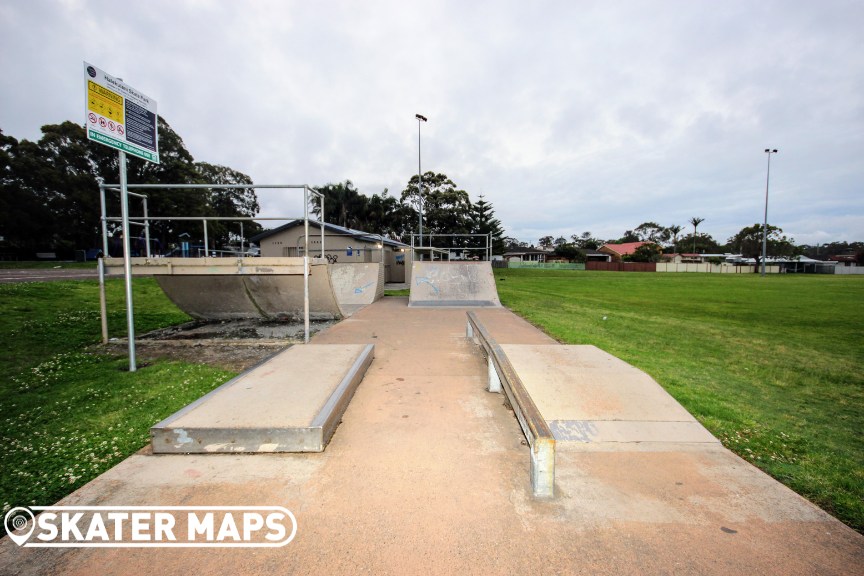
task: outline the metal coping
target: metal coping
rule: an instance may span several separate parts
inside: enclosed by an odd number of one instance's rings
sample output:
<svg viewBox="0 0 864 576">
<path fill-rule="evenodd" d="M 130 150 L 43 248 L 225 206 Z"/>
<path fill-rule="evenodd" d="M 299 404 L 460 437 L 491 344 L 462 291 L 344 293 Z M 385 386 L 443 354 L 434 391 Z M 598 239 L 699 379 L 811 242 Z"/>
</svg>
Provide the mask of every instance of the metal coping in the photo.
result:
<svg viewBox="0 0 864 576">
<path fill-rule="evenodd" d="M 322 443 L 325 447 L 332 437 L 342 417 L 356 390 L 374 358 L 374 344 L 367 344 L 360 353 L 351 367 L 311 423 L 311 427 L 315 428 L 320 427 L 322 431 Z"/>
<path fill-rule="evenodd" d="M 554 480 L 554 460 L 556 441 L 547 422 L 543 417 L 500 345 L 492 337 L 473 311 L 467 311 L 468 322 L 489 359 L 493 364 L 506 394 L 532 450 L 532 462 L 531 479 L 534 496 L 552 496 Z"/>
</svg>

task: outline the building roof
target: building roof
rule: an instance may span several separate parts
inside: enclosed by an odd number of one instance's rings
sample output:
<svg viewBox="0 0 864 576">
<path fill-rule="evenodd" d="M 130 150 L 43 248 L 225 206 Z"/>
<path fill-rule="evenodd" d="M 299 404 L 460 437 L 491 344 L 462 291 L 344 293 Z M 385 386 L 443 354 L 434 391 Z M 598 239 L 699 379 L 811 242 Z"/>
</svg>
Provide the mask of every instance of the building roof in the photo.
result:
<svg viewBox="0 0 864 576">
<path fill-rule="evenodd" d="M 514 251 L 509 251 L 504 254 L 504 256 L 513 256 L 531 254 L 540 254 L 549 255 L 550 253 L 546 251 L 532 248 L 533 249 L 525 249 Z"/>
<path fill-rule="evenodd" d="M 633 254 L 638 248 L 650 242 L 633 242 L 629 243 L 615 244 L 609 243 L 605 244 L 597 250 L 602 251 L 604 248 L 621 256 Z"/>
<path fill-rule="evenodd" d="M 324 223 L 324 230 L 342 235 L 350 236 L 359 240 L 370 242 L 383 242 L 383 244 L 391 247 L 400 248 L 408 247 L 408 245 L 398 241 L 376 234 L 374 234 L 329 223 Z M 304 220 L 294 220 L 276 228 L 261 233 L 250 238 L 249 241 L 258 243 L 263 240 L 271 236 L 299 226 L 303 225 Z M 320 224 L 310 220 L 309 225 L 320 229 Z"/>
</svg>

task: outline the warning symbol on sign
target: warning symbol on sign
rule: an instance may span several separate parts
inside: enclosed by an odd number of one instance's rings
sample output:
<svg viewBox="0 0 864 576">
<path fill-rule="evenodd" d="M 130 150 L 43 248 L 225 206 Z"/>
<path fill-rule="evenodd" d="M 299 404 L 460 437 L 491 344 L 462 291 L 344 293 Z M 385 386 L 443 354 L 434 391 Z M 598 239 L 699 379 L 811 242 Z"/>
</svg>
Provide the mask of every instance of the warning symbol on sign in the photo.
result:
<svg viewBox="0 0 864 576">
<path fill-rule="evenodd" d="M 92 81 L 88 81 L 87 85 L 88 89 L 88 109 L 96 113 L 107 117 L 116 122 L 124 122 L 123 109 L 124 101 L 121 95 L 98 84 Z"/>
</svg>

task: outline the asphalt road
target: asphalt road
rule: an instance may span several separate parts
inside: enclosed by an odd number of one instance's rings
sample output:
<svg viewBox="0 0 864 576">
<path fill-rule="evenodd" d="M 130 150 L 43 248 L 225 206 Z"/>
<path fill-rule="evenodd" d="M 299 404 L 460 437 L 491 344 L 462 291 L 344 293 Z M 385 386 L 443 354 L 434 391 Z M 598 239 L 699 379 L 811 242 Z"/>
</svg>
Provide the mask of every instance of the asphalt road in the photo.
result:
<svg viewBox="0 0 864 576">
<path fill-rule="evenodd" d="M 53 269 L 0 269 L 0 283 L 29 282 L 45 282 L 52 281 L 73 280 L 96 279 L 98 276 L 96 269 L 55 268 Z"/>
</svg>

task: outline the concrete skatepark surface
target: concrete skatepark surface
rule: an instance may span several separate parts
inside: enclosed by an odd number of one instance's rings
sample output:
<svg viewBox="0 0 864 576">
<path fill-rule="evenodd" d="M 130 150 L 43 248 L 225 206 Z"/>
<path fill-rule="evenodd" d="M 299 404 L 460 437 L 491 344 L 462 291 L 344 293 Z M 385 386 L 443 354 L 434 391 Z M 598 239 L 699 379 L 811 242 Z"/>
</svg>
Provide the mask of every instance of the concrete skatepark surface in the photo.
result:
<svg viewBox="0 0 864 576">
<path fill-rule="evenodd" d="M 477 347 L 465 338 L 465 310 L 409 308 L 404 299 L 386 297 L 315 337 L 313 344 L 376 344 L 375 358 L 325 453 L 310 454 L 222 455 L 153 455 L 144 449 L 63 500 L 67 505 L 281 505 L 294 512 L 299 525 L 295 541 L 280 549 L 21 549 L 7 538 L 0 541 L 1 574 L 224 574 L 722 574 L 856 574 L 864 564 L 864 538 L 717 444 L 657 446 L 645 450 L 616 444 L 615 449 L 563 450 L 558 455 L 555 499 L 538 500 L 531 497 L 525 440 L 517 423 L 499 395 L 486 392 L 487 366 Z M 502 345 L 555 345 L 552 340 L 504 308 L 477 310 L 478 315 Z"/>
</svg>

